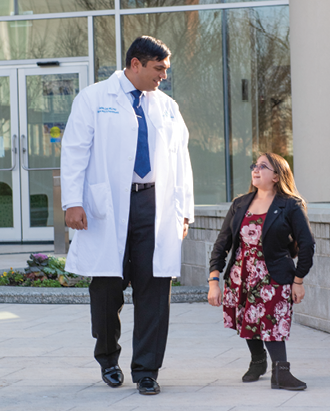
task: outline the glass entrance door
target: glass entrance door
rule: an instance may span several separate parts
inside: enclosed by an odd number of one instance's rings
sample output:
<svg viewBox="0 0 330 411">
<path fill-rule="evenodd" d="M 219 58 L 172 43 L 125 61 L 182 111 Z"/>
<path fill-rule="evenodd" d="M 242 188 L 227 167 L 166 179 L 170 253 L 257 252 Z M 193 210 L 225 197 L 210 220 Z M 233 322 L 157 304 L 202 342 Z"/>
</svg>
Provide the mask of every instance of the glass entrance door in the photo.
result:
<svg viewBox="0 0 330 411">
<path fill-rule="evenodd" d="M 18 124 L 17 87 L 17 72 L 14 68 L 13 69 L 0 70 L 0 234 L 2 242 L 21 241 L 21 225 L 19 177 L 18 148 Z"/>
<path fill-rule="evenodd" d="M 19 78 L 20 136 L 21 162 L 21 187 L 22 209 L 22 241 L 42 241 L 54 239 L 53 224 L 53 183 L 52 170 L 60 167 L 61 140 L 71 109 L 72 102 L 80 90 L 87 85 L 87 65 L 76 66 L 29 69 L 19 69 Z"/>
<path fill-rule="evenodd" d="M 60 167 L 61 140 L 70 113 L 73 100 L 80 90 L 87 86 L 87 65 L 69 65 L 61 67 L 8 69 L 0 69 L 0 242 L 27 241 L 54 241 L 53 222 L 53 183 L 52 170 Z"/>
</svg>

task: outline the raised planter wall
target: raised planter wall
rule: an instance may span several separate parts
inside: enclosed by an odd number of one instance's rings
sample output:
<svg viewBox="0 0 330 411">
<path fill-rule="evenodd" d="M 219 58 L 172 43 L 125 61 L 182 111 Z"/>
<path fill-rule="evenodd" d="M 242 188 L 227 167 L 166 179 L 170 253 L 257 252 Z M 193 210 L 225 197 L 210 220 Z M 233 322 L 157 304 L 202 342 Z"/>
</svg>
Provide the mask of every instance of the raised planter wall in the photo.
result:
<svg viewBox="0 0 330 411">
<path fill-rule="evenodd" d="M 330 204 L 309 204 L 308 209 L 308 214 L 316 243 L 316 249 L 314 259 L 314 264 L 309 274 L 304 280 L 306 295 L 302 303 L 294 306 L 294 317 L 296 322 L 324 331 L 330 332 Z M 214 241 L 215 241 L 223 223 L 225 216 L 230 206 L 229 202 L 214 206 L 200 206 L 195 208 L 195 223 L 190 226 L 187 238 L 183 241 L 182 256 L 182 262 L 181 285 L 197 286 L 206 285 L 206 281 L 208 276 L 208 264 Z"/>
</svg>

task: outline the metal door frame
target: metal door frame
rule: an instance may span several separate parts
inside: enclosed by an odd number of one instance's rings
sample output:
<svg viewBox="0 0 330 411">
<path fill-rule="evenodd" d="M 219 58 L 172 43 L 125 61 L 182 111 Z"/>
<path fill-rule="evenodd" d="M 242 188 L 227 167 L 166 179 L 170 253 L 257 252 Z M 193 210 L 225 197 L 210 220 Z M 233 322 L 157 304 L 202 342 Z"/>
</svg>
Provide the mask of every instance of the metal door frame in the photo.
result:
<svg viewBox="0 0 330 411">
<path fill-rule="evenodd" d="M 65 74 L 78 73 L 79 77 L 79 90 L 81 90 L 88 85 L 88 63 L 84 63 L 80 64 L 73 64 L 61 65 L 60 67 L 34 68 L 18 68 L 19 99 L 20 125 L 20 155 L 21 177 L 22 230 L 22 241 L 54 241 L 54 227 L 30 227 L 30 212 L 29 187 L 28 151 L 23 150 L 28 146 L 27 119 L 27 109 L 26 76 L 39 75 Z"/>
<path fill-rule="evenodd" d="M 22 135 L 27 135 L 27 113 L 26 76 L 30 75 L 57 74 L 78 73 L 79 77 L 79 91 L 88 85 L 88 62 L 72 63 L 62 63 L 60 67 L 53 67 L 43 68 L 27 66 L 20 67 L 4 68 L 0 67 L 0 77 L 10 77 L 10 104 L 11 126 L 12 141 L 16 141 L 15 147 L 12 145 L 12 179 L 13 201 L 13 214 L 14 228 L 0 228 L 0 242 L 41 241 L 54 241 L 54 231 L 53 227 L 30 227 L 29 175 L 29 171 L 23 168 L 23 164 L 28 167 L 28 160 L 27 153 L 23 153 L 23 147 L 21 143 Z M 70 239 L 73 233 L 70 229 Z"/>
<path fill-rule="evenodd" d="M 9 77 L 10 87 L 10 113 L 12 150 L 11 153 L 11 168 L 5 170 L 12 173 L 13 217 L 13 227 L 8 227 L 0 228 L 0 237 L 2 242 L 8 242 L 21 241 L 21 209 L 20 186 L 19 148 L 19 130 L 18 107 L 18 88 L 17 69 L 13 68 L 0 68 L 0 77 Z"/>
</svg>

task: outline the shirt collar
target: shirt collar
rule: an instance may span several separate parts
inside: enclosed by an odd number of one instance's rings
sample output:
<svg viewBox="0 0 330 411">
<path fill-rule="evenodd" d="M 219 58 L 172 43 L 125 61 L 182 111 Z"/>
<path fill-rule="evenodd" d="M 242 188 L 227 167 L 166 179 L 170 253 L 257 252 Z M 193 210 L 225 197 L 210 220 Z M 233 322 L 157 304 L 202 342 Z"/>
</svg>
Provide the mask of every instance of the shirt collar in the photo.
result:
<svg viewBox="0 0 330 411">
<path fill-rule="evenodd" d="M 128 94 L 132 91 L 136 90 L 136 89 L 129 79 L 128 79 L 125 74 L 125 70 L 124 68 L 123 75 L 119 77 L 119 80 L 122 88 L 125 93 Z M 142 91 L 142 96 L 145 96 L 147 92 L 143 91 Z"/>
</svg>

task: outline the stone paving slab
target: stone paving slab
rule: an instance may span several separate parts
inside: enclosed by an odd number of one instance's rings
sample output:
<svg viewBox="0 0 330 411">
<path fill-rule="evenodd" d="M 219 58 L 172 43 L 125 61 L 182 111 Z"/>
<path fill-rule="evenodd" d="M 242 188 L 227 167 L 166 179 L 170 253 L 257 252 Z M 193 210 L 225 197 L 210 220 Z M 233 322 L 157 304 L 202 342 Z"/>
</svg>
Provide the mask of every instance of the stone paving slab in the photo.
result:
<svg viewBox="0 0 330 411">
<path fill-rule="evenodd" d="M 192 303 L 172 304 L 168 342 L 164 363 L 158 378 L 162 392 L 159 396 L 146 397 L 139 395 L 134 384 L 130 381 L 130 369 L 134 307 L 130 304 L 125 305 L 121 314 L 122 328 L 120 364 L 125 375 L 124 386 L 113 390 L 102 382 L 99 367 L 93 358 L 94 340 L 90 333 L 90 310 L 88 304 L 11 304 L 5 303 L 0 305 L 0 411 L 113 411 L 274 411 L 280 409 L 286 411 L 330 411 L 330 349 L 330 334 L 293 323 L 290 341 L 286 344 L 293 374 L 307 382 L 308 388 L 304 393 L 270 389 L 270 365 L 267 372 L 257 383 L 243 384 L 240 379 L 249 365 L 249 354 L 245 342 L 237 336 L 234 330 L 224 329 L 221 309 L 210 306 L 206 303 Z"/>
</svg>

